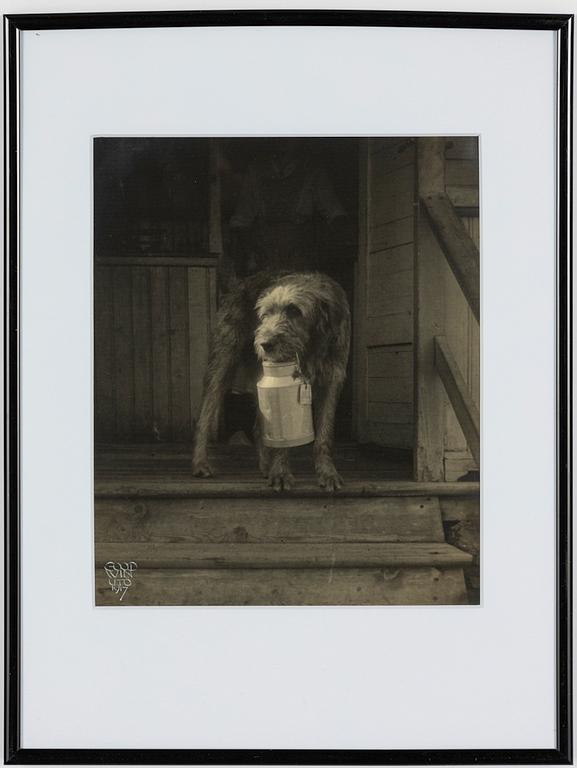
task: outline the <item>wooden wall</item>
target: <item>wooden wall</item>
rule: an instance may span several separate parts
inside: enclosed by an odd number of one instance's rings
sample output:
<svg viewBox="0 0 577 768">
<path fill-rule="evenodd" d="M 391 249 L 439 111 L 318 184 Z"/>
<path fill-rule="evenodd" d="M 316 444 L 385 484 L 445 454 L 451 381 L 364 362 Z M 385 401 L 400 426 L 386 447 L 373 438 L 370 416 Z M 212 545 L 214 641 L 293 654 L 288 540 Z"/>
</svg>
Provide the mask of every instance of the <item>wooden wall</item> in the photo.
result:
<svg viewBox="0 0 577 768">
<path fill-rule="evenodd" d="M 367 162 L 366 217 L 367 231 L 364 246 L 366 255 L 365 312 L 365 342 L 360 353 L 366 355 L 366 391 L 359 391 L 361 414 L 361 439 L 394 448 L 413 448 L 413 294 L 414 264 L 414 207 L 416 191 L 416 150 L 414 140 L 397 138 L 369 139 Z"/>
<path fill-rule="evenodd" d="M 480 407 L 480 331 L 479 324 L 471 311 L 457 282 L 450 269 L 445 269 L 446 316 L 445 317 L 446 337 L 476 405 Z M 445 480 L 450 481 L 457 479 L 470 470 L 475 469 L 476 465 L 467 447 L 467 443 L 451 405 L 447 403 L 446 414 L 445 455 Z M 479 216 L 467 216 L 462 219 L 469 233 L 479 247 Z"/>
<path fill-rule="evenodd" d="M 444 267 L 445 333 L 450 347 L 476 404 L 480 406 L 480 333 L 479 324 L 472 313 L 452 272 L 445 262 Z M 468 232 L 479 247 L 480 243 L 479 198 L 479 154 L 477 137 L 459 137 L 446 139 L 445 159 L 445 181 L 446 191 L 459 213 Z M 476 466 L 454 412 L 447 399 L 444 450 L 444 466 L 445 480 L 450 481 L 457 479 Z"/>
<path fill-rule="evenodd" d="M 96 442 L 171 441 L 191 441 L 194 421 L 199 409 L 211 327 L 215 311 L 216 288 L 214 267 L 194 266 L 192 260 L 157 260 L 139 259 L 138 265 L 118 259 L 96 265 L 94 276 L 94 426 Z"/>
</svg>

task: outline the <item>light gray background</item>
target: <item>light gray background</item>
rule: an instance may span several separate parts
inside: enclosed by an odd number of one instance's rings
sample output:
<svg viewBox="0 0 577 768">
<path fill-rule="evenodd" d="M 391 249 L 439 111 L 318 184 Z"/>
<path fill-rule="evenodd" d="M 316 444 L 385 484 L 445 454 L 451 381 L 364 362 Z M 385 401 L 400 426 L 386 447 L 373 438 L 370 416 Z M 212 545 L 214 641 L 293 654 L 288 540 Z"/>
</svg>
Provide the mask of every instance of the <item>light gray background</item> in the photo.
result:
<svg viewBox="0 0 577 768">
<path fill-rule="evenodd" d="M 26 35 L 24 47 L 23 321 L 24 547 L 24 745 L 96 747 L 552 747 L 554 738 L 553 637 L 553 303 L 554 193 L 552 136 L 554 53 L 553 36 L 543 33 L 400 30 L 257 30 L 45 33 Z M 90 211 L 89 136 L 98 133 L 179 134 L 248 133 L 269 134 L 482 133 L 484 497 L 484 604 L 482 609 L 93 609 L 91 544 Z M 286 72 L 282 88 L 278 88 L 278 70 Z"/>
</svg>

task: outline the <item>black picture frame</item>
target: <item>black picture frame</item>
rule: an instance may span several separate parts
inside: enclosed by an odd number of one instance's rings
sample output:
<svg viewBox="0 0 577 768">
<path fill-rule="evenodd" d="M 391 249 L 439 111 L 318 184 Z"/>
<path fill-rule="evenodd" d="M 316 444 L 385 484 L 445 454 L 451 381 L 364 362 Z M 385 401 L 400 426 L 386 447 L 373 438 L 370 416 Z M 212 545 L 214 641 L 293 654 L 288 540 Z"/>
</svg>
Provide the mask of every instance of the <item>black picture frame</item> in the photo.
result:
<svg viewBox="0 0 577 768">
<path fill-rule="evenodd" d="M 6 764 L 307 764 L 412 765 L 437 764 L 572 764 L 572 708 L 571 523 L 572 445 L 571 414 L 572 366 L 571 362 L 572 328 L 571 266 L 572 262 L 572 127 L 573 15 L 523 14 L 305 10 L 32 14 L 4 16 L 5 103 L 5 417 L 5 737 L 4 756 Z M 556 655 L 557 744 L 555 749 L 343 750 L 206 749 L 199 750 L 165 749 L 24 749 L 21 745 L 21 696 L 20 570 L 21 558 L 20 523 L 20 468 L 19 271 L 19 163 L 20 147 L 19 38 L 22 31 L 160 27 L 267 26 L 272 25 L 407 27 L 499 30 L 537 30 L 557 33 L 557 297 L 556 374 L 557 378 L 556 473 L 557 572 Z"/>
</svg>

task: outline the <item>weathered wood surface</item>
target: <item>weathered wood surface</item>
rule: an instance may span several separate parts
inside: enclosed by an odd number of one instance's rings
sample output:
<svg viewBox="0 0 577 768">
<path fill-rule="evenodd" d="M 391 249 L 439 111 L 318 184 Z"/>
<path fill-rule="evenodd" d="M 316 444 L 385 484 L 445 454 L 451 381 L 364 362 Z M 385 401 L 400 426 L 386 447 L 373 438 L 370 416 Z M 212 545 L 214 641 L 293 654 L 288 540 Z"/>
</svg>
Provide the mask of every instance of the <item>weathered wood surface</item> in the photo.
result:
<svg viewBox="0 0 577 768">
<path fill-rule="evenodd" d="M 443 270 L 445 266 L 445 259 L 427 221 L 421 216 L 419 222 L 419 232 L 416 277 L 417 290 L 416 327 L 417 364 L 416 369 L 416 421 L 415 478 L 423 482 L 444 480 L 444 472 L 445 393 L 434 364 L 434 337 L 442 331 L 445 311 Z"/>
<path fill-rule="evenodd" d="M 174 440 L 192 440 L 194 419 L 199 408 L 212 319 L 215 311 L 216 287 L 214 278 L 216 258 L 211 260 L 212 269 L 191 267 L 186 259 L 169 262 L 143 258 L 137 262 L 123 261 L 121 266 L 97 264 L 95 270 L 95 314 L 94 335 L 95 357 L 95 433 L 99 441 Z"/>
<path fill-rule="evenodd" d="M 159 440 L 164 440 L 171 434 L 170 401 L 170 374 L 169 370 L 170 352 L 170 342 L 168 324 L 168 270 L 161 267 L 153 267 L 151 271 L 151 293 L 150 297 L 152 318 L 151 323 L 152 375 L 151 385 L 152 395 L 152 435 Z"/>
<path fill-rule="evenodd" d="M 142 267 L 135 267 L 132 271 L 132 292 L 134 383 L 134 434 L 144 439 L 151 434 L 150 426 L 152 407 L 151 368 L 151 313 L 150 290 L 150 269 Z"/>
<path fill-rule="evenodd" d="M 465 210 L 470 215 L 478 216 L 479 204 L 479 140 L 477 136 L 467 136 L 463 137 L 447 137 L 445 141 L 445 191 L 453 204 L 461 215 Z"/>
<path fill-rule="evenodd" d="M 415 222 L 414 217 L 411 215 L 408 217 L 373 227 L 371 231 L 371 236 L 370 245 L 373 252 L 396 247 L 412 243 L 414 240 L 414 230 Z"/>
<path fill-rule="evenodd" d="M 353 312 L 355 320 L 352 326 L 353 380 L 353 435 L 360 440 L 366 440 L 367 418 L 367 394 L 366 379 L 367 375 L 366 324 L 367 267 L 369 248 L 369 161 L 370 139 L 359 139 L 358 223 L 358 241 L 357 262 L 355 266 L 355 287 Z"/>
<path fill-rule="evenodd" d="M 444 192 L 439 194 L 429 194 L 421 195 L 421 200 L 426 211 L 433 230 L 452 270 L 477 320 L 480 315 L 480 262 L 479 249 L 467 231 L 448 196 Z"/>
<path fill-rule="evenodd" d="M 102 568 L 108 561 L 117 562 L 134 561 L 142 569 L 231 569 L 358 568 L 370 568 L 433 567 L 438 568 L 463 567 L 471 563 L 472 556 L 446 543 L 365 544 L 351 543 L 335 544 L 301 543 L 231 544 L 133 543 L 117 543 L 103 542 L 95 544 L 95 567 Z"/>
<path fill-rule="evenodd" d="M 137 266 L 150 268 L 158 266 L 171 267 L 210 267 L 215 268 L 217 259 L 213 256 L 203 257 L 190 257 L 189 254 L 176 255 L 156 254 L 151 254 L 144 256 L 131 255 L 109 256 L 102 256 L 95 259 L 96 266 Z"/>
<path fill-rule="evenodd" d="M 126 478 L 100 479 L 95 480 L 95 497 L 100 498 L 158 498 L 162 497 L 177 498 L 262 498 L 270 499 L 279 498 L 279 494 L 268 487 L 264 479 L 257 480 L 239 475 L 234 477 L 226 476 L 216 477 L 212 479 L 200 479 L 184 476 L 177 478 L 151 478 L 143 474 L 142 476 L 127 476 Z M 364 498 L 393 496 L 470 495 L 479 493 L 479 483 L 462 483 L 395 481 L 376 481 L 368 479 L 348 479 L 346 485 L 335 494 L 340 498 Z M 316 478 L 297 476 L 294 488 L 282 493 L 285 498 L 310 498 L 325 499 L 334 497 L 317 485 Z"/>
<path fill-rule="evenodd" d="M 453 205 L 460 213 L 465 212 L 469 215 L 479 215 L 479 187 L 458 187 L 446 186 L 446 193 Z"/>
<path fill-rule="evenodd" d="M 96 269 L 94 273 L 94 326 L 98 331 L 94 337 L 94 398 L 99 404 L 99 418 L 95 420 L 95 440 L 101 440 L 115 433 L 116 428 L 115 419 L 116 411 L 115 402 L 116 396 L 114 384 L 114 350 L 110 341 L 113 337 L 114 314 L 112 300 L 113 293 L 112 270 Z"/>
<path fill-rule="evenodd" d="M 220 140 L 212 138 L 209 145 L 209 248 L 210 252 L 220 258 L 223 252 L 222 219 L 221 211 L 222 207 L 221 196 L 220 157 Z"/>
<path fill-rule="evenodd" d="M 402 311 L 386 315 L 380 315 L 368 317 L 366 324 L 366 344 L 369 347 L 405 344 L 409 345 L 412 344 L 413 334 L 413 311 Z"/>
<path fill-rule="evenodd" d="M 104 570 L 99 568 L 96 572 L 96 604 L 109 606 L 142 605 L 422 605 L 467 604 L 467 596 L 462 568 L 439 569 L 434 567 L 399 568 L 247 569 L 136 570 L 132 586 L 127 591 L 121 602 L 119 595 L 112 592 Z"/>
<path fill-rule="evenodd" d="M 406 374 L 406 356 L 389 355 L 387 369 L 381 368 L 378 377 L 370 373 L 375 357 L 382 359 L 382 353 L 390 346 L 405 345 L 405 355 L 412 355 L 414 286 L 414 241 L 416 185 L 416 143 L 414 139 L 391 137 L 370 139 L 368 157 L 361 167 L 365 187 L 364 198 L 367 210 L 363 220 L 367 230 L 359 256 L 359 271 L 362 277 L 363 294 L 358 309 L 363 315 L 362 333 L 357 342 L 363 348 L 359 353 L 365 378 L 358 387 L 363 428 L 361 438 L 381 445 L 409 449 L 413 446 L 412 380 L 407 383 L 406 376 L 412 378 L 412 370 Z M 378 418 L 373 403 L 390 404 L 391 409 Z M 398 421 L 398 404 L 404 405 L 402 420 Z"/>
<path fill-rule="evenodd" d="M 466 382 L 468 389 L 478 407 L 480 400 L 480 339 L 479 324 L 475 318 L 451 269 L 447 263 L 445 271 L 445 325 L 444 332 L 450 349 L 454 356 Z M 445 460 L 445 480 L 451 481 L 463 476 L 468 471 L 477 467 L 467 446 L 467 442 L 453 409 L 446 408 Z M 478 247 L 480 238 L 479 217 L 462 217 L 462 222 Z"/>
<path fill-rule="evenodd" d="M 323 499 L 282 498 L 277 495 L 264 504 L 253 499 L 232 498 L 223 503 L 222 499 L 162 499 L 130 500 L 97 499 L 95 505 L 95 538 L 97 542 L 169 542 L 212 543 L 235 542 L 247 543 L 282 542 L 336 543 L 351 542 L 444 542 L 438 498 L 434 497 L 366 498 L 352 499 L 327 496 Z"/>
<path fill-rule="evenodd" d="M 417 139 L 418 165 L 418 179 L 419 193 L 420 197 L 439 194 L 445 192 L 445 170 L 446 164 L 445 153 L 446 149 L 444 137 L 422 137 Z"/>
<path fill-rule="evenodd" d="M 479 521 L 480 517 L 480 498 L 478 494 L 475 496 L 470 496 L 452 497 L 446 496 L 440 498 L 440 502 L 442 518 L 445 522 L 468 520 Z"/>
<path fill-rule="evenodd" d="M 435 364 L 466 439 L 478 467 L 480 463 L 480 414 L 459 368 L 443 336 L 437 336 L 435 340 Z"/>
<path fill-rule="evenodd" d="M 449 160 L 459 159 L 472 160 L 478 160 L 479 152 L 479 136 L 451 136 L 445 138 L 445 157 Z"/>
</svg>

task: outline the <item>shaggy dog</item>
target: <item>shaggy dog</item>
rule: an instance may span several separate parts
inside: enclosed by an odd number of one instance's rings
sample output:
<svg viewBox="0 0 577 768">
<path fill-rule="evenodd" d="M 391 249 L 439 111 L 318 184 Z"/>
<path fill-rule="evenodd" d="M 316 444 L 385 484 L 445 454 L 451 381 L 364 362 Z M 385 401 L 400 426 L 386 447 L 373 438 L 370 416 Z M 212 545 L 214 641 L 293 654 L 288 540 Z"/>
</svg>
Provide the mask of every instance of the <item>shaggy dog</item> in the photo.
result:
<svg viewBox="0 0 577 768">
<path fill-rule="evenodd" d="M 220 406 L 236 369 L 240 363 L 252 365 L 256 379 L 259 361 L 285 362 L 297 360 L 303 377 L 312 385 L 315 428 L 314 461 L 320 486 L 332 492 L 342 486 L 342 480 L 336 470 L 332 457 L 333 430 L 336 405 L 345 376 L 350 344 L 350 312 L 344 291 L 334 280 L 320 273 L 277 273 L 261 272 L 242 281 L 226 296 L 218 314 L 205 381 L 202 407 L 197 425 L 192 469 L 196 476 L 207 477 L 213 475 L 207 459 L 208 440 L 216 425 Z M 276 491 L 290 488 L 294 480 L 289 466 L 288 449 L 268 448 L 261 443 L 258 419 L 255 428 L 261 470 Z"/>
</svg>

